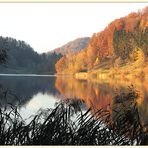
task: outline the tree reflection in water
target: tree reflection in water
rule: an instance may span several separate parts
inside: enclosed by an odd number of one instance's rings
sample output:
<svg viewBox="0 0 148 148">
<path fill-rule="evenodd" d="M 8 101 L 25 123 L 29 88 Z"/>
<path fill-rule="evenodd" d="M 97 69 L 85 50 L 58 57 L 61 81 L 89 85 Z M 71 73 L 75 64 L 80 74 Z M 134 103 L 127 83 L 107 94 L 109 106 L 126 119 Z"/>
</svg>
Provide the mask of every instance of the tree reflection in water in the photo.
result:
<svg viewBox="0 0 148 148">
<path fill-rule="evenodd" d="M 58 91 L 53 87 L 55 83 L 55 77 L 23 77 L 15 76 L 17 77 L 5 76 L 0 76 L 0 91 L 2 92 L 4 92 L 0 94 L 6 93 L 4 94 L 8 96 L 5 99 L 1 99 L 4 97 L 1 97 L 0 102 L 1 106 L 5 106 L 5 104 L 10 103 L 14 105 L 19 104 L 22 106 L 28 103 L 33 97 L 35 95 L 39 93 L 44 94 L 46 93 L 54 96 L 59 95 Z M 10 97 L 7 95 L 14 94 Z"/>
<path fill-rule="evenodd" d="M 55 86 L 60 93 L 67 98 L 74 98 L 79 100 L 83 100 L 88 108 L 92 107 L 95 109 L 91 111 L 92 113 L 99 109 L 103 108 L 109 104 L 111 104 L 110 105 L 114 103 L 113 98 L 116 92 L 117 87 L 119 91 L 126 91 L 126 90 L 131 84 L 132 83 L 137 85 L 135 86 L 134 86 L 138 92 L 139 95 L 137 99 L 136 98 L 137 106 L 138 110 L 140 119 L 142 123 L 142 124 L 146 124 L 148 121 L 148 109 L 147 111 L 148 103 L 148 85 L 147 87 L 148 82 L 141 82 L 137 80 L 132 81 L 134 82 L 126 81 L 118 81 L 114 80 L 107 82 L 94 83 L 89 81 L 85 81 L 77 80 L 71 77 L 62 77 L 62 76 L 56 78 Z M 112 111 L 112 109 L 110 109 L 110 114 Z"/>
<path fill-rule="evenodd" d="M 12 122 L 8 132 L 6 126 L 3 132 L 0 137 L 8 140 L 7 135 L 10 130 L 14 131 L 13 127 L 13 123 L 15 123 L 15 126 L 20 126 L 17 132 L 18 136 L 20 136 L 19 133 L 24 136 L 23 138 L 28 140 L 23 141 L 23 139 L 19 141 L 15 144 L 13 143 L 15 135 L 12 131 L 11 144 L 17 145 L 24 144 L 28 144 L 32 145 L 36 144 L 63 145 L 61 144 L 80 145 L 137 145 L 141 144 L 145 145 L 147 144 L 148 130 L 146 122 L 147 122 L 145 108 L 140 107 L 146 99 L 140 97 L 147 96 L 135 91 L 132 86 L 128 89 L 122 85 L 116 85 L 119 89 L 119 93 L 115 94 L 113 84 L 107 83 L 101 84 L 103 83 L 98 84 L 85 81 L 78 81 L 74 79 L 69 77 L 67 78 L 57 77 L 56 82 L 48 84 L 47 81 L 38 82 L 41 80 L 31 80 L 27 82 L 28 84 L 23 88 L 25 93 L 25 89 L 29 89 L 29 83 L 33 82 L 32 86 L 33 90 L 35 85 L 43 94 L 47 90 L 50 94 L 50 92 L 55 92 L 55 95 L 59 94 L 64 96 L 61 100 L 60 105 L 58 102 L 57 107 L 46 111 L 42 110 L 36 115 L 28 125 L 24 125 L 22 119 L 18 118 L 20 120 L 16 123 Z M 1 101 L 6 100 L 6 97 L 11 100 L 10 104 L 13 107 L 18 104 L 13 100 L 21 99 L 11 91 L 3 85 L 0 90 L 1 94 Z M 54 91 L 49 87 L 45 87 L 44 82 L 49 85 L 54 85 L 60 93 L 58 93 L 55 88 Z M 5 126 L 4 121 L 9 118 L 1 116 L 1 124 Z M 32 133 L 33 133 L 33 137 L 24 137 Z M 1 109 L 2 115 L 7 116 Z M 31 95 L 32 93 L 24 94 L 25 95 Z M 9 144 L 10 140 L 5 143 Z M 12 103 L 11 102 L 15 102 L 15 105 Z M 5 101 L 9 103 L 9 100 Z M 145 107 L 148 104 L 144 104 Z M 53 131 L 49 130 L 53 128 Z M 53 141 L 49 140 L 53 138 Z M 10 84 L 10 86 L 15 84 Z"/>
<path fill-rule="evenodd" d="M 112 115 L 107 108 L 103 108 L 96 111 L 90 114 L 90 111 L 93 110 L 93 107 L 83 112 L 79 106 L 84 102 L 77 100 L 64 100 L 58 104 L 54 109 L 40 110 L 36 116 L 32 120 L 29 124 L 25 124 L 25 121 L 21 117 L 17 110 L 17 107 L 11 106 L 11 110 L 8 112 L 5 108 L 0 110 L 0 125 L 1 129 L 0 136 L 0 144 L 3 145 L 144 145 L 148 144 L 147 133 L 147 126 L 143 125 L 140 120 L 138 112 L 136 98 L 137 100 L 138 94 L 132 89 L 130 89 L 126 92 L 115 95 L 113 103 L 110 107 L 112 108 Z M 75 114 L 76 116 L 75 121 L 73 117 Z"/>
</svg>

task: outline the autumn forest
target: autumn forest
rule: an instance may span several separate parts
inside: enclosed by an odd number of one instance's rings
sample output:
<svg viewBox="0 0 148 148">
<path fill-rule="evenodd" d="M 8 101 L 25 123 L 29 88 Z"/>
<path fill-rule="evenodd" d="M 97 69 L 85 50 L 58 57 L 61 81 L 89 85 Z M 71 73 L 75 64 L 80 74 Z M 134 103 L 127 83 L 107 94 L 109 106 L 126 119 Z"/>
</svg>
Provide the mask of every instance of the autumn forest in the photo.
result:
<svg viewBox="0 0 148 148">
<path fill-rule="evenodd" d="M 94 33 L 89 42 L 87 47 L 79 52 L 78 53 L 70 54 L 63 56 L 56 64 L 56 69 L 57 73 L 62 74 L 75 74 L 81 72 L 82 74 L 86 72 L 90 75 L 96 76 L 101 73 L 105 73 L 107 72 L 109 76 L 112 76 L 116 73 L 124 74 L 124 71 L 130 75 L 131 71 L 127 71 L 131 68 L 136 71 L 137 70 L 140 76 L 141 73 L 146 74 L 148 70 L 147 64 L 148 56 L 148 6 L 142 10 L 137 12 L 133 12 L 128 15 L 124 17 L 119 18 L 110 23 L 104 30 L 98 33 Z"/>
<path fill-rule="evenodd" d="M 76 8 L 74 4 L 66 4 L 60 5 L 50 3 L 45 5 L 33 5 L 27 4 L 27 7 L 18 5 L 16 8 L 26 8 L 30 5 L 31 15 L 26 17 L 28 21 L 30 16 L 30 24 L 26 21 L 21 25 L 27 28 L 24 33 L 28 31 L 27 37 L 28 41 L 32 42 L 36 39 L 35 45 L 43 48 L 34 50 L 27 42 L 10 37 L 0 36 L 0 145 L 148 145 L 148 51 L 148 6 L 138 10 L 140 4 L 132 7 L 139 11 L 129 13 L 132 8 L 128 7 L 128 11 L 126 16 L 122 15 L 108 16 L 114 19 L 102 29 L 98 32 L 94 33 L 92 31 L 92 36 L 80 36 L 75 39 L 68 42 L 61 46 L 57 41 L 64 42 L 66 38 L 74 37 L 69 35 L 76 31 L 80 34 L 84 26 L 79 30 L 80 22 L 75 21 L 71 27 L 69 17 L 67 18 L 67 10 L 70 14 L 70 9 Z M 42 36 L 43 40 L 49 42 L 48 46 L 53 43 L 60 46 L 48 50 L 47 52 L 43 52 L 45 45 L 38 36 Z M 90 9 L 97 8 L 97 16 L 101 11 L 101 3 L 92 7 L 88 5 Z M 39 12 L 39 16 L 31 10 L 39 10 L 39 8 L 46 11 L 43 13 Z M 52 6 L 58 10 L 56 18 L 53 14 L 55 9 L 48 10 Z M 19 34 L 19 28 L 15 28 L 16 24 L 12 28 L 17 30 L 15 35 Z M 91 15 L 87 16 L 85 11 L 86 20 L 96 24 L 89 20 Z M 65 25 L 61 26 L 63 22 L 70 26 L 64 30 Z M 25 12 L 18 9 L 23 15 L 28 13 L 25 9 Z M 65 38 L 61 39 L 62 30 L 64 32 Z M 113 5 L 109 7 L 113 10 L 116 6 Z M 89 22 L 86 26 L 89 33 Z M 31 27 L 31 32 L 36 31 L 32 35 L 29 31 Z M 20 28 L 22 36 L 24 30 Z M 105 8 L 107 8 L 107 4 L 103 4 Z M 85 21 L 83 20 L 80 15 L 80 21 Z M 52 29 L 55 34 L 52 36 Z M 15 7 L 10 7 L 13 11 Z M 77 14 L 71 10 L 72 14 Z M 102 13 L 100 16 L 105 17 Z M 45 36 L 48 32 L 50 35 Z M 42 21 L 48 22 L 44 24 Z M 70 32 L 66 31 L 70 28 Z M 73 17 L 71 21 L 75 20 Z"/>
</svg>

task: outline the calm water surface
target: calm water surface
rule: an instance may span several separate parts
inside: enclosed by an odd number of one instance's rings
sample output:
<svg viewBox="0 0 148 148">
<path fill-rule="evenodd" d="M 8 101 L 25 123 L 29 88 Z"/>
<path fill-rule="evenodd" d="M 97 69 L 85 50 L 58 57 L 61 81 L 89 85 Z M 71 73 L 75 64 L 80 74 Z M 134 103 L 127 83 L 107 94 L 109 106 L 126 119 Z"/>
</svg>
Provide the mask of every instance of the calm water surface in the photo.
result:
<svg viewBox="0 0 148 148">
<path fill-rule="evenodd" d="M 140 96 L 137 101 L 139 113 L 142 122 L 147 123 L 148 121 L 148 81 L 143 82 L 134 80 L 132 82 L 124 80 L 124 81 L 119 80 L 117 81 L 113 80 L 108 82 L 100 82 L 98 83 L 79 80 L 75 80 L 74 78 L 70 77 L 63 77 L 47 76 L 23 75 L 19 76 L 13 75 L 0 75 L 0 91 L 10 92 L 6 94 L 6 98 L 0 96 L 0 104 L 2 108 L 9 103 L 15 105 L 19 104 L 19 110 L 23 118 L 27 118 L 32 115 L 37 113 L 40 108 L 44 109 L 47 108 L 54 108 L 55 104 L 60 101 L 67 99 L 82 100 L 86 102 L 81 105 L 83 111 L 92 106 L 97 109 L 104 107 L 109 104 L 112 106 L 114 105 L 112 99 L 115 93 L 117 88 L 122 90 L 129 86 L 133 84 L 139 92 Z M 16 97 L 13 97 L 9 94 L 15 94 Z"/>
</svg>

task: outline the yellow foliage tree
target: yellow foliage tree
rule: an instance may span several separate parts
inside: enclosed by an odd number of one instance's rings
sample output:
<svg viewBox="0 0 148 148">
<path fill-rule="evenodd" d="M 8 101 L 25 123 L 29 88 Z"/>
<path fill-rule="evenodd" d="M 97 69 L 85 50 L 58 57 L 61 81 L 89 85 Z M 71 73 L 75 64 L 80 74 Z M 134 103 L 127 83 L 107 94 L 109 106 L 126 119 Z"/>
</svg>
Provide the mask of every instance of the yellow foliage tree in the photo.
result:
<svg viewBox="0 0 148 148">
<path fill-rule="evenodd" d="M 135 63 L 135 64 L 139 66 L 143 65 L 143 64 L 145 60 L 145 56 L 143 50 L 140 48 L 135 48 L 130 55 L 130 60 Z"/>
<path fill-rule="evenodd" d="M 94 66 L 98 65 L 99 63 L 100 65 L 100 60 L 98 56 L 95 61 Z"/>
</svg>

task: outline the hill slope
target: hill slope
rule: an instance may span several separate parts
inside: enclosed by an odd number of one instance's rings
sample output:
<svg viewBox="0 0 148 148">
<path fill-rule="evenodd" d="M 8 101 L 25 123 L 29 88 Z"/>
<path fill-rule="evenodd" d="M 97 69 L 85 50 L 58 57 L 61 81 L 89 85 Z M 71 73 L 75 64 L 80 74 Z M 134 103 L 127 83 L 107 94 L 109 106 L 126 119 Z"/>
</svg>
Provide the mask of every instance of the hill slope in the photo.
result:
<svg viewBox="0 0 148 148">
<path fill-rule="evenodd" d="M 65 55 L 74 53 L 78 52 L 87 47 L 87 46 L 89 42 L 90 37 L 89 39 L 89 37 L 85 37 L 83 38 L 79 38 L 69 42 L 61 47 L 55 49 L 49 52 L 50 53 L 56 52 L 54 53 Z"/>
<path fill-rule="evenodd" d="M 93 34 L 87 47 L 83 50 L 77 53 L 78 54 L 68 55 L 63 57 L 56 63 L 56 67 L 57 73 L 66 73 L 73 74 L 78 72 L 87 71 L 91 71 L 102 68 L 105 69 L 113 68 L 116 65 L 120 66 L 126 64 L 130 61 L 131 62 L 135 62 L 139 59 L 143 59 L 143 56 L 147 57 L 148 55 L 148 7 L 147 7 L 142 10 L 138 12 L 133 12 L 126 16 L 115 20 L 108 25 L 104 30 L 98 33 Z M 141 58 L 138 57 L 141 55 Z"/>
<path fill-rule="evenodd" d="M 2 37 L 0 37 L 0 47 L 1 51 L 6 51 L 3 53 L 7 54 L 7 59 L 5 63 L 0 65 L 0 73 L 25 73 L 44 74 L 50 74 L 48 73 L 54 74 L 55 72 L 55 63 L 60 59 L 61 55 L 58 55 L 54 53 L 49 55 L 43 54 L 39 54 L 33 50 L 33 48 L 29 45 L 23 41 L 22 41 L 7 37 L 6 38 Z"/>
</svg>

